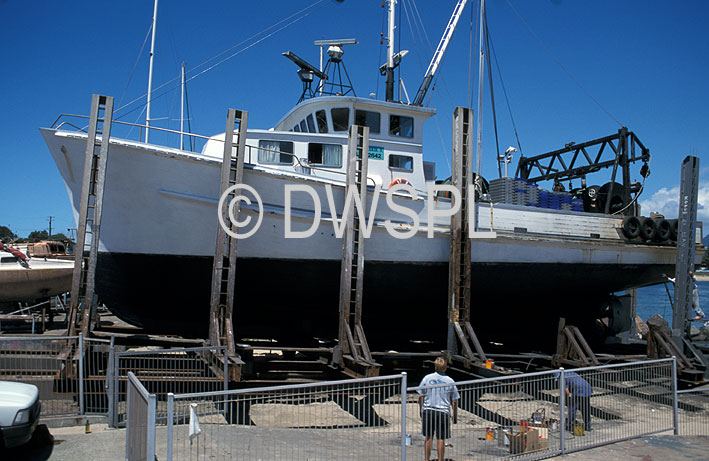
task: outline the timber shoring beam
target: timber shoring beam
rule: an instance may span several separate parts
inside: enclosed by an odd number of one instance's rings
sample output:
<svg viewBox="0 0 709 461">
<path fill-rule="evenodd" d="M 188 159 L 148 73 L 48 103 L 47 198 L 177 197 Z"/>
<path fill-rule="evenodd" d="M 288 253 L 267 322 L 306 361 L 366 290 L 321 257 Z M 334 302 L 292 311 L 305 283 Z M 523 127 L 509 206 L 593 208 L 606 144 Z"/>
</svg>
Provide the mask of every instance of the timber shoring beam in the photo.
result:
<svg viewBox="0 0 709 461">
<path fill-rule="evenodd" d="M 476 224 L 469 219 L 475 205 L 468 200 L 474 195 L 474 181 L 472 148 L 473 132 L 473 110 L 457 106 L 454 111 L 453 134 L 452 184 L 460 193 L 461 206 L 457 212 L 451 216 L 448 303 L 449 330 L 447 348 L 452 355 L 456 348 L 456 338 L 462 349 L 463 355 L 469 362 L 485 362 L 487 358 L 471 324 L 470 304 L 471 300 L 471 246 L 470 231 Z M 476 212 L 473 220 L 478 216 Z"/>
<path fill-rule="evenodd" d="M 349 209 L 343 208 L 343 213 L 348 212 L 341 217 L 345 222 L 340 280 L 338 345 L 333 350 L 333 364 L 338 365 L 347 374 L 354 377 L 378 376 L 381 365 L 373 360 L 362 325 L 362 308 L 364 284 L 364 258 L 365 236 L 362 231 L 367 215 L 367 185 L 369 138 L 369 127 L 356 125 L 351 125 L 349 133 L 345 197 L 345 204 L 350 193 L 359 197 L 362 208 L 362 221 L 355 206 Z"/>
<path fill-rule="evenodd" d="M 95 308 L 95 277 L 97 262 L 106 169 L 112 121 L 114 99 L 112 97 L 93 94 L 85 155 L 75 253 L 75 263 L 72 282 L 71 303 L 67 317 L 68 336 L 76 336 L 78 327 L 84 335 L 88 336 L 92 329 L 92 312 Z"/>
<path fill-rule="evenodd" d="M 232 236 L 238 231 L 233 220 L 228 219 L 229 233 L 219 222 L 217 229 L 215 254 L 213 264 L 209 324 L 209 343 L 214 346 L 226 346 L 230 363 L 230 381 L 237 381 L 241 380 L 241 367 L 244 363 L 236 352 L 232 316 L 232 312 L 235 307 L 235 296 L 237 245 L 238 239 Z M 223 201 L 223 207 L 217 212 L 222 216 L 229 216 L 230 205 L 236 194 L 236 189 L 230 189 L 242 183 L 248 121 L 248 112 L 228 109 L 221 173 L 220 190 L 220 198 L 228 192 L 227 199 Z M 238 222 L 239 208 L 237 205 L 234 209 L 234 217 Z M 235 158 L 232 156 L 235 149 Z"/>
</svg>

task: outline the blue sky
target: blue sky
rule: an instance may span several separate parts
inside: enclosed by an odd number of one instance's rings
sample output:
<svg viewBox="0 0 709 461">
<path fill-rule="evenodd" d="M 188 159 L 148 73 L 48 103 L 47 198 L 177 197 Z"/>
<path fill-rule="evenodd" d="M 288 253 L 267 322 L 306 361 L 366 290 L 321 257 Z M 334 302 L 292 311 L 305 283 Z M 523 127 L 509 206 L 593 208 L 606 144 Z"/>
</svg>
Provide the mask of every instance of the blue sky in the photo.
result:
<svg viewBox="0 0 709 461">
<path fill-rule="evenodd" d="M 559 148 L 570 141 L 581 142 L 618 132 L 616 119 L 636 133 L 652 153 L 651 173 L 641 200 L 644 215 L 654 210 L 675 216 L 681 160 L 690 153 L 701 158 L 700 218 L 709 223 L 709 91 L 709 34 L 706 29 L 709 2 L 698 0 L 681 1 L 487 0 L 491 36 L 525 155 L 530 156 Z M 38 1 L 0 0 L 0 108 L 0 156 L 5 174 L 0 185 L 0 222 L 22 236 L 48 226 L 48 216 L 55 216 L 54 229 L 64 232 L 74 224 L 63 182 L 37 129 L 51 124 L 60 113 L 88 114 L 92 93 L 111 95 L 124 104 L 146 94 L 149 44 L 138 56 L 152 20 L 153 1 Z M 245 40 L 225 56 L 241 51 L 233 58 L 188 82 L 193 131 L 207 136 L 223 131 L 229 106 L 250 111 L 249 127 L 271 128 L 296 101 L 301 91 L 294 64 L 279 55 L 288 49 L 317 65 L 318 51 L 312 40 L 355 37 L 360 43 L 345 49 L 345 62 L 358 95 L 383 97 L 384 83 L 377 70 L 386 53 L 380 42 L 385 13 L 380 0 L 266 1 L 262 2 L 162 0 L 159 6 L 155 65 L 154 88 L 177 77 L 182 60 L 190 69 Z M 438 115 L 425 126 L 425 158 L 437 162 L 437 176 L 447 178 L 452 112 L 456 105 L 470 106 L 469 77 L 472 6 L 468 5 L 446 56 L 428 105 L 438 109 Z M 398 48 L 409 49 L 400 73 L 412 99 L 433 51 L 411 27 L 405 13 L 400 20 Z M 431 47 L 435 47 L 453 9 L 454 0 L 398 0 L 413 17 L 415 3 Z M 179 128 L 179 91 L 173 82 L 157 92 L 151 115 L 165 118 L 156 125 Z M 494 76 L 501 149 L 516 143 L 498 77 Z M 488 179 L 497 177 L 490 111 L 486 101 L 482 171 Z M 122 120 L 141 123 L 141 101 L 115 114 Z M 316 2 L 315 6 L 251 40 L 247 39 Z M 294 23 L 249 48 L 245 47 L 297 19 Z M 588 181 L 601 184 L 609 180 L 609 171 Z M 604 106 L 602 110 L 587 94 Z"/>
</svg>

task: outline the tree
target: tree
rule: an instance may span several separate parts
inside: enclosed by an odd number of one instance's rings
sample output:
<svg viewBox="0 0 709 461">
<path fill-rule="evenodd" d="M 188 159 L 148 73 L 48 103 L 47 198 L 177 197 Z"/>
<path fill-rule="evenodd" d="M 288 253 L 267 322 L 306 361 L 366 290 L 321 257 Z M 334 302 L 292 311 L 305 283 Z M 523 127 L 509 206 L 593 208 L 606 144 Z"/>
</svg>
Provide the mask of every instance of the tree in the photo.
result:
<svg viewBox="0 0 709 461">
<path fill-rule="evenodd" d="M 17 237 L 17 235 L 13 233 L 9 227 L 4 226 L 0 226 L 0 241 L 5 242 L 14 241 Z"/>
<path fill-rule="evenodd" d="M 69 239 L 65 234 L 61 233 L 56 233 L 58 234 L 53 234 L 50 238 L 51 240 L 62 241 L 69 240 Z"/>
<path fill-rule="evenodd" d="M 43 231 L 34 231 L 29 234 L 27 238 L 30 242 L 35 242 L 43 240 L 47 240 L 49 236 L 46 230 L 41 230 Z"/>
<path fill-rule="evenodd" d="M 709 267 L 709 251 L 707 251 L 704 256 L 702 260 L 701 266 L 705 267 Z"/>
</svg>

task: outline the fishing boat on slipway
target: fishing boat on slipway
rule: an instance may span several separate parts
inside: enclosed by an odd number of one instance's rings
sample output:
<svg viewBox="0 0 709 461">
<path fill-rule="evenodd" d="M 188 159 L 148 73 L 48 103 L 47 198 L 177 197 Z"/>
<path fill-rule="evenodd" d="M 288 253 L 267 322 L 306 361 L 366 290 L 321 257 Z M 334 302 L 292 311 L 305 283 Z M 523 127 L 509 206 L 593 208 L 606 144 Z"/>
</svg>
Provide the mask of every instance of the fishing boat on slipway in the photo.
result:
<svg viewBox="0 0 709 461">
<path fill-rule="evenodd" d="M 414 188 L 413 196 L 399 192 L 394 200 L 409 213 L 395 213 L 380 198 L 365 251 L 363 326 L 372 349 L 394 348 L 415 338 L 444 346 L 447 329 L 448 266 L 450 246 L 450 218 L 427 211 L 450 209 L 451 199 L 426 193 L 436 183 L 434 163 L 424 160 L 423 127 L 437 111 L 422 104 L 466 1 L 459 1 L 413 103 L 395 100 L 393 70 L 403 53 L 394 53 L 393 1 L 389 3 L 388 59 L 381 72 L 387 76 L 386 100 L 357 97 L 347 81 L 335 85 L 337 71 L 343 64 L 343 43 L 331 43 L 328 63 L 322 71 L 289 54 L 299 66 L 305 89 L 300 101 L 270 129 L 247 129 L 244 181 L 258 192 L 265 208 L 259 231 L 239 242 L 234 320 L 236 338 L 272 338 L 291 345 L 336 336 L 342 240 L 335 235 L 333 224 L 343 213 L 349 130 L 352 124 L 369 126 L 369 204 L 373 202 L 374 187 L 386 191 L 401 182 Z M 559 316 L 577 317 L 577 324 L 593 325 L 602 317 L 615 326 L 610 335 L 624 328 L 620 319 L 628 316 L 627 308 L 613 294 L 663 281 L 662 274 L 674 272 L 676 248 L 669 234 L 662 240 L 638 237 L 639 212 L 630 194 L 639 190 L 624 183 L 627 193 L 609 207 L 603 207 L 602 186 L 581 189 L 587 201 L 542 190 L 528 181 L 502 178 L 479 190 L 478 231 L 496 231 L 496 238 L 471 240 L 474 324 L 482 341 L 526 331 L 556 331 Z M 224 133 L 208 137 L 200 153 L 112 136 L 106 177 L 95 291 L 103 303 L 121 319 L 152 332 L 201 336 L 207 334 L 212 260 L 214 254 Z M 87 134 L 63 116 L 51 127 L 40 130 L 65 184 L 76 217 L 79 212 Z M 312 186 L 323 205 L 322 217 L 309 238 L 295 239 L 285 237 L 285 185 Z M 293 231 L 310 229 L 316 214 L 312 196 L 293 193 L 290 208 Z M 410 231 L 409 238 L 394 238 L 386 229 L 388 219 L 402 232 Z M 332 188 L 336 213 L 328 213 L 326 185 Z M 570 206 L 544 206 L 541 196 L 556 198 Z M 534 202 L 503 199 L 523 190 Z M 704 248 L 698 243 L 697 262 L 701 260 Z M 314 76 L 320 80 L 313 90 L 309 85 Z M 255 215 L 255 210 L 246 206 L 245 213 Z"/>
</svg>

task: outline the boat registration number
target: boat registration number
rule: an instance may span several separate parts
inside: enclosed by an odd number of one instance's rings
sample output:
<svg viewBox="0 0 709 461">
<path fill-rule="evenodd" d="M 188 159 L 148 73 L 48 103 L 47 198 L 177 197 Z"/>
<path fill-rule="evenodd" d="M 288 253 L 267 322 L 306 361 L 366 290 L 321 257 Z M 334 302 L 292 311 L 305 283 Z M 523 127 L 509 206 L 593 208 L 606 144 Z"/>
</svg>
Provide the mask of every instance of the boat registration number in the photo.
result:
<svg viewBox="0 0 709 461">
<path fill-rule="evenodd" d="M 384 149 L 383 147 L 373 146 L 369 146 L 368 157 L 369 159 L 384 160 Z"/>
</svg>

